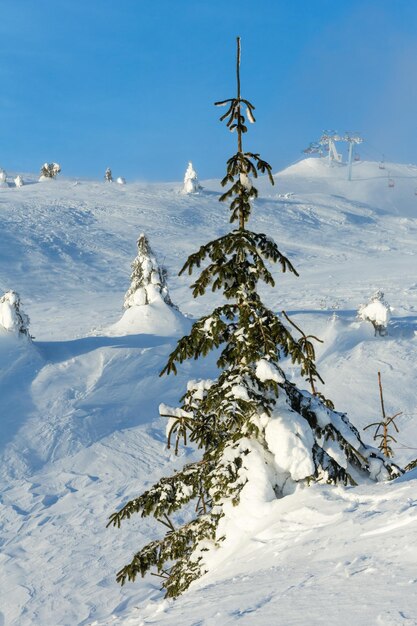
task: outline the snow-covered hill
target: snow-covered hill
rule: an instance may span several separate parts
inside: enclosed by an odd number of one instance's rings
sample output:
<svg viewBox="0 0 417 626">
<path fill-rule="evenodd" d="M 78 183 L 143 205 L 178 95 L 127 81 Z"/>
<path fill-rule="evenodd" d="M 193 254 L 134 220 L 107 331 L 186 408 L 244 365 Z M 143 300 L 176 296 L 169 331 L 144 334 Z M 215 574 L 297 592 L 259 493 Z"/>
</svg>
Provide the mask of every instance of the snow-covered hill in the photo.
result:
<svg viewBox="0 0 417 626">
<path fill-rule="evenodd" d="M 151 520 L 133 520 L 119 531 L 105 528 L 108 515 L 118 506 L 193 453 L 187 449 L 178 460 L 165 448 L 164 423 L 157 415 L 158 403 L 176 404 L 189 378 L 208 377 L 215 371 L 214 359 L 184 364 L 177 377 L 158 377 L 178 334 L 190 321 L 180 316 L 158 327 L 147 317 L 129 328 L 119 322 L 139 232 L 145 232 L 160 260 L 168 267 L 171 296 L 182 312 L 194 317 L 211 309 L 218 296 L 192 300 L 189 277 L 176 275 L 190 251 L 229 228 L 227 208 L 218 202 L 219 182 L 207 180 L 200 195 L 182 196 L 180 183 L 120 185 L 62 179 L 41 185 L 26 177 L 32 184 L 0 190 L 0 290 L 16 289 L 31 320 L 32 341 L 0 335 L 1 554 L 0 559 L 0 626 L 121 624 L 281 626 L 330 623 L 391 626 L 417 624 L 415 474 L 390 484 L 344 489 L 317 486 L 275 502 L 268 516 L 253 520 L 245 532 L 236 532 L 236 544 L 219 551 L 217 566 L 176 603 L 162 601 L 157 578 L 119 587 L 114 580 L 115 571 L 155 532 Z M 275 188 L 261 179 L 252 228 L 272 235 L 300 272 L 300 279 L 275 271 L 277 287 L 262 294 L 273 310 L 286 310 L 304 328 L 324 340 L 317 349 L 319 370 L 326 382 L 325 392 L 359 429 L 380 416 L 377 371 L 381 371 L 388 413 L 402 412 L 395 451 L 400 464 L 417 457 L 417 194 L 416 166 L 355 162 L 352 182 L 347 181 L 345 166 L 328 167 L 322 159 L 307 159 L 277 174 Z M 356 320 L 356 309 L 379 287 L 393 308 L 388 336 L 375 338 L 372 327 Z"/>
</svg>

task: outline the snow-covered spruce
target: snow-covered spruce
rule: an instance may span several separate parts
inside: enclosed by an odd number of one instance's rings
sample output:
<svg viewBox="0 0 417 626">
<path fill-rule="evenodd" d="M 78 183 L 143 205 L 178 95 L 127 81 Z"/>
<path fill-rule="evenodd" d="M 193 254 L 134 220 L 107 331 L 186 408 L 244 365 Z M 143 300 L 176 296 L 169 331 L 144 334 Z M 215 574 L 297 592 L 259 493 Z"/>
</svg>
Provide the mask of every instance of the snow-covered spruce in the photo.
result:
<svg viewBox="0 0 417 626">
<path fill-rule="evenodd" d="M 232 184 L 219 199 L 231 201 L 231 222 L 238 222 L 239 228 L 203 246 L 188 258 L 180 273 L 205 266 L 192 286 L 194 297 L 203 295 L 208 288 L 223 291 L 226 302 L 208 315 L 195 322 L 190 333 L 179 341 L 162 373 L 177 373 L 177 364 L 189 359 L 197 359 L 214 349 L 220 349 L 217 365 L 221 371 L 217 380 L 190 381 L 179 408 L 160 407 L 161 415 L 168 417 L 168 444 L 177 450 L 180 443 L 193 442 L 201 451 L 201 458 L 168 477 L 163 478 L 141 496 L 132 500 L 111 516 L 109 524 L 120 526 L 121 521 L 136 513 L 157 518 L 168 528 L 165 536 L 144 546 L 116 576 L 121 584 L 153 569 L 164 579 L 163 586 L 168 597 L 176 597 L 207 571 L 215 553 L 238 518 L 244 527 L 262 506 L 295 490 L 297 486 L 319 481 L 336 484 L 353 485 L 364 479 L 387 479 L 402 472 L 382 456 L 377 449 L 366 446 L 345 415 L 334 411 L 316 394 L 300 390 L 288 381 L 280 365 L 281 357 L 290 357 L 299 367 L 313 389 L 319 379 L 314 360 L 314 350 L 309 337 L 302 333 L 299 339 L 293 337 L 288 326 L 262 303 L 256 285 L 261 280 L 273 287 L 274 280 L 265 262 L 279 262 L 283 271 L 298 272 L 267 235 L 250 231 L 245 228 L 251 212 L 251 200 L 257 197 L 257 189 L 247 183 L 247 176 L 257 177 L 259 172 L 268 174 L 272 184 L 271 166 L 254 153 L 243 151 L 242 136 L 246 131 L 243 105 L 252 113 L 254 105 L 240 97 L 239 86 L 237 96 L 216 104 L 229 107 L 222 118 L 237 135 L 239 149 L 228 161 L 223 185 Z M 195 511 L 193 519 L 177 526 L 172 515 L 188 505 L 188 512 Z M 238 40 L 238 60 L 241 54 Z"/>
<path fill-rule="evenodd" d="M 391 308 L 384 298 L 384 294 L 382 290 L 378 289 L 372 296 L 368 303 L 359 307 L 358 312 L 358 316 L 361 320 L 369 322 L 374 326 L 375 336 L 385 336 L 387 333 L 387 329 L 390 319 Z"/>
<path fill-rule="evenodd" d="M 190 329 L 190 323 L 187 319 L 172 302 L 168 290 L 166 269 L 158 264 L 145 235 L 141 234 L 137 242 L 138 253 L 132 264 L 131 283 L 124 300 L 124 313 L 119 321 L 107 328 L 107 333 L 112 335 L 141 334 L 165 337 L 183 336 Z"/>
<path fill-rule="evenodd" d="M 137 255 L 132 263 L 131 284 L 125 295 L 124 302 L 124 308 L 127 309 L 134 306 L 141 306 L 149 304 L 158 299 L 162 298 L 163 301 L 170 306 L 174 306 L 170 297 L 167 284 L 167 269 L 159 265 L 146 237 L 142 232 L 137 241 Z"/>
<path fill-rule="evenodd" d="M 61 166 L 57 163 L 45 163 L 41 168 L 39 181 L 42 181 L 54 179 L 61 171 Z"/>
<path fill-rule="evenodd" d="M 18 188 L 22 187 L 24 184 L 23 178 L 19 175 L 17 175 L 14 179 L 15 186 Z"/>
<path fill-rule="evenodd" d="M 109 168 L 107 168 L 105 172 L 104 179 L 108 182 L 113 182 L 113 178 L 111 169 Z"/>
<path fill-rule="evenodd" d="M 12 290 L 5 293 L 0 299 L 0 328 L 19 336 L 23 335 L 30 338 L 29 329 L 29 317 L 20 308 L 20 297 L 18 293 Z"/>
<path fill-rule="evenodd" d="M 193 167 L 192 162 L 189 162 L 186 172 L 185 172 L 183 188 L 182 192 L 185 194 L 191 194 L 198 193 L 202 188 L 199 183 L 197 174 Z"/>
<path fill-rule="evenodd" d="M 3 187 L 8 187 L 7 180 L 7 175 L 6 171 L 0 168 L 0 188 Z"/>
</svg>

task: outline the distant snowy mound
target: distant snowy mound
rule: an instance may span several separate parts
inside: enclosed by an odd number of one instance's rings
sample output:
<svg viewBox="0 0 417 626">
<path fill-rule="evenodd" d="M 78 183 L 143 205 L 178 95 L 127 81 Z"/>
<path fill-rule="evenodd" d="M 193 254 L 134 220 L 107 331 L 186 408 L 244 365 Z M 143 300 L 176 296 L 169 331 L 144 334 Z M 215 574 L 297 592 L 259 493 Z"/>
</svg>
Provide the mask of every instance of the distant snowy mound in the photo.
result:
<svg viewBox="0 0 417 626">
<path fill-rule="evenodd" d="M 277 187 L 281 192 L 295 194 L 298 199 L 307 196 L 310 202 L 313 198 L 316 203 L 321 204 L 319 196 L 327 202 L 332 198 L 336 207 L 340 197 L 359 204 L 362 208 L 372 208 L 394 215 L 415 218 L 417 213 L 416 208 L 417 180 L 417 166 L 410 164 L 401 164 L 386 162 L 382 164 L 376 161 L 355 161 L 352 165 L 352 178 L 348 181 L 348 165 L 344 162 L 330 164 L 327 158 L 316 158 L 311 157 L 301 160 L 279 172 L 275 176 Z"/>
<path fill-rule="evenodd" d="M 335 163 L 331 168 L 325 158 L 318 158 L 310 157 L 301 160 L 289 166 L 277 174 L 283 176 L 295 176 L 302 177 L 315 175 L 316 176 L 328 176 L 331 174 L 335 173 L 336 177 L 340 175 L 340 170 L 343 169 L 343 164 Z"/>
</svg>

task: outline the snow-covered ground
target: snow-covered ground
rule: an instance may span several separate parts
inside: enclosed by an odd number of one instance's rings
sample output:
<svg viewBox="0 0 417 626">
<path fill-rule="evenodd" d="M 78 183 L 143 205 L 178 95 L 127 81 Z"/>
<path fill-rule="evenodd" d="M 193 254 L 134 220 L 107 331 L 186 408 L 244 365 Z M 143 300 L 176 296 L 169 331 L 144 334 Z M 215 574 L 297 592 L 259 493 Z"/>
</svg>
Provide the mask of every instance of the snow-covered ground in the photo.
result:
<svg viewBox="0 0 417 626">
<path fill-rule="evenodd" d="M 156 532 L 152 520 L 131 519 L 118 530 L 106 527 L 108 515 L 163 474 L 192 457 L 191 449 L 174 458 L 165 446 L 165 424 L 156 411 L 160 401 L 176 406 L 189 378 L 208 377 L 215 371 L 214 358 L 182 365 L 177 377 L 158 377 L 178 334 L 191 323 L 178 314 L 153 324 L 148 315 L 129 323 L 120 321 L 138 235 L 144 231 L 158 257 L 170 269 L 169 284 L 172 301 L 191 318 L 211 310 L 219 295 L 192 300 L 189 276 L 176 276 L 188 254 L 229 228 L 228 207 L 219 203 L 219 181 L 203 181 L 204 190 L 196 195 L 181 195 L 182 183 L 120 185 L 62 179 L 35 185 L 35 177 L 23 176 L 27 185 L 0 189 L 0 291 L 18 291 L 35 341 L 0 334 L 0 491 L 1 495 L 0 626 L 162 625 L 180 626 L 282 626 L 319 624 L 409 626 L 417 623 L 417 525 L 416 472 L 391 483 L 344 489 L 317 485 L 276 502 L 268 516 L 256 518 L 217 554 L 217 566 L 175 602 L 163 600 L 156 577 L 118 587 L 114 572 Z M 381 171 L 375 162 L 355 162 L 352 182 L 347 182 L 345 166 L 328 167 L 322 159 L 307 159 L 277 174 L 274 188 L 263 179 L 250 227 L 271 234 L 299 271 L 300 278 L 276 272 L 277 288 L 263 290 L 264 299 L 277 313 L 283 309 L 308 332 L 324 340 L 317 348 L 319 370 L 326 383 L 323 390 L 359 429 L 380 417 L 377 372 L 381 371 L 387 413 L 400 412 L 398 443 L 392 446 L 401 465 L 417 457 L 417 166 L 389 164 Z M 375 337 L 372 326 L 356 319 L 356 310 L 381 288 L 392 308 L 387 337 Z M 297 371 L 289 365 L 294 381 L 300 383 Z M 388 171 L 396 186 L 388 187 Z M 372 434 L 368 429 L 363 438 L 370 442 Z"/>
</svg>

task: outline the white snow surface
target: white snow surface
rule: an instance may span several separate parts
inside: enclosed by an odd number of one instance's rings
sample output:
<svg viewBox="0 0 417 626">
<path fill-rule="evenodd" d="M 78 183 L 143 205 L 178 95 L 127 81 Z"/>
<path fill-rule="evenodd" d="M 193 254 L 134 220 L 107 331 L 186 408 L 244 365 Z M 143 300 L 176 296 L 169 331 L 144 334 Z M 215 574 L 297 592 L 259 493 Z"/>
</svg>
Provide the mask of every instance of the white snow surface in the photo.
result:
<svg viewBox="0 0 417 626">
<path fill-rule="evenodd" d="M 245 519 L 237 519 L 232 508 L 224 522 L 233 531 L 219 551 L 210 553 L 210 571 L 176 601 L 164 601 L 156 578 L 150 576 L 119 588 L 114 573 L 161 530 L 153 520 L 133 518 L 119 529 L 106 528 L 108 515 L 157 480 L 195 458 L 193 449 L 181 450 L 178 459 L 166 449 L 166 418 L 158 417 L 158 405 L 176 406 L 190 379 L 202 390 L 216 374 L 215 356 L 182 364 L 177 376 L 158 377 L 179 334 L 186 332 L 191 320 L 163 306 L 143 317 L 120 318 L 137 232 L 146 232 L 157 255 L 170 271 L 169 287 L 174 302 L 191 317 L 209 313 L 222 299 L 217 293 L 194 301 L 189 288 L 192 278 L 176 275 L 189 253 L 230 229 L 228 210 L 219 202 L 220 182 L 207 180 L 199 196 L 177 194 L 179 183 L 110 185 L 100 182 L 59 178 L 51 185 L 37 185 L 37 175 L 24 174 L 25 186 L 0 188 L 0 293 L 16 288 L 31 319 L 33 342 L 21 341 L 10 332 L 0 337 L 0 542 L 1 626 L 146 626 L 297 626 L 326 624 L 399 626 L 417 624 L 417 527 L 416 470 L 393 482 L 348 488 L 314 485 L 277 500 L 268 490 L 268 466 L 260 464 L 255 445 L 244 469 L 256 477 L 242 494 Z M 402 411 L 394 452 L 400 465 L 417 457 L 417 397 L 415 393 L 417 333 L 417 168 L 411 165 L 387 164 L 396 187 L 388 189 L 386 176 L 373 161 L 354 163 L 352 183 L 347 181 L 345 166 L 328 167 L 322 159 L 307 159 L 277 174 L 274 189 L 263 178 L 256 182 L 260 192 L 249 227 L 272 236 L 300 273 L 300 279 L 273 269 L 276 289 L 262 288 L 261 295 L 273 311 L 285 309 L 300 327 L 324 341 L 316 346 L 318 368 L 327 385 L 320 388 L 372 443 L 372 432 L 362 427 L 380 419 L 377 372 L 381 370 L 387 414 Z M 271 441 L 293 429 L 287 455 L 270 443 L 285 472 L 298 455 L 304 473 L 309 463 L 302 426 L 280 405 L 267 433 Z M 389 336 L 375 338 L 372 327 L 356 320 L 356 309 L 376 287 L 382 287 L 393 308 Z M 305 385 L 294 365 L 282 362 L 283 371 L 298 385 Z M 258 377 L 272 375 L 263 363 Z"/>
</svg>

